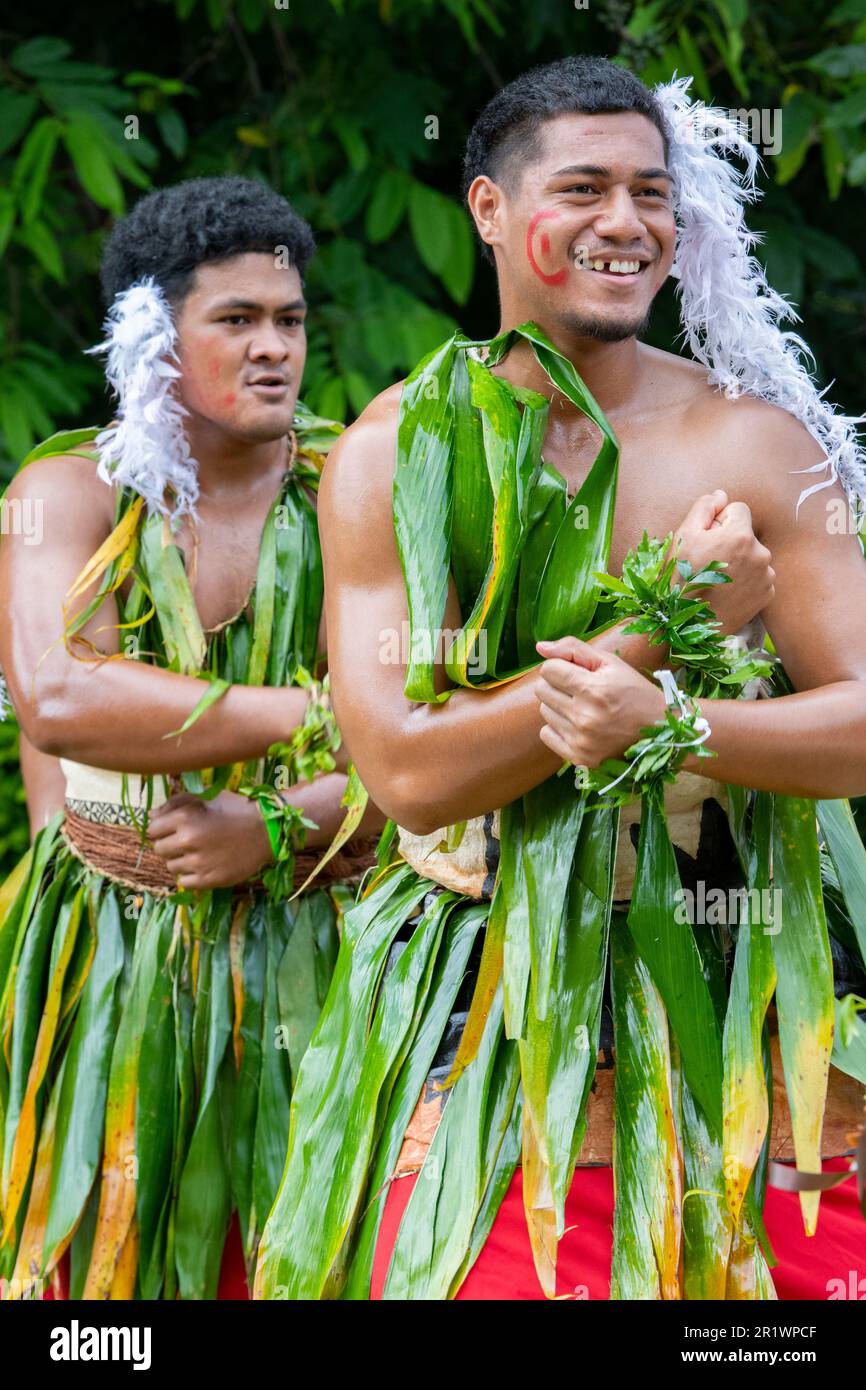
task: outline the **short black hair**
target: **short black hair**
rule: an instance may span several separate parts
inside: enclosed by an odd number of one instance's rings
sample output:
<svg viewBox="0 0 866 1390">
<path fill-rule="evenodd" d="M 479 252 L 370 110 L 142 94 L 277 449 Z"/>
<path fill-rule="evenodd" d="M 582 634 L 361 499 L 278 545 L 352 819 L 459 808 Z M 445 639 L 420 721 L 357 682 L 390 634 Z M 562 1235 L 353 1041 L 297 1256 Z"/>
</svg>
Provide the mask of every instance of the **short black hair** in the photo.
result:
<svg viewBox="0 0 866 1390">
<path fill-rule="evenodd" d="M 248 252 L 274 252 L 285 246 L 290 262 L 302 276 L 316 248 L 310 225 L 293 210 L 285 198 L 260 181 L 236 175 L 190 179 L 145 195 L 113 228 L 103 250 L 100 273 L 102 292 L 108 306 L 121 291 L 150 274 L 176 306 L 192 288 L 196 267 L 207 262 L 215 262 Z"/>
<path fill-rule="evenodd" d="M 663 111 L 651 92 L 635 74 L 601 56 L 579 54 L 525 72 L 497 93 L 481 111 L 467 139 L 463 167 L 463 197 L 477 176 L 484 174 L 498 182 L 511 179 L 530 161 L 539 157 L 541 124 L 560 115 L 572 113 L 593 114 L 633 111 L 646 116 L 660 131 L 667 163 L 669 142 Z"/>
</svg>

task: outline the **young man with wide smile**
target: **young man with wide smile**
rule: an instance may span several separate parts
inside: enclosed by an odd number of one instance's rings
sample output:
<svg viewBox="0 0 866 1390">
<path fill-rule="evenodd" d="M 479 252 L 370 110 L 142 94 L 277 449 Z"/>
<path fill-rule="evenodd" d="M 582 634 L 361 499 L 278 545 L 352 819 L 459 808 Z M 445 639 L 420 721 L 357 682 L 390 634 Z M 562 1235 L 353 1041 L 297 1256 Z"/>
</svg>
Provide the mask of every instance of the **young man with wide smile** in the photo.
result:
<svg viewBox="0 0 866 1390">
<path fill-rule="evenodd" d="M 263 1298 L 533 1298 L 543 1294 L 636 1299 L 774 1297 L 763 1214 L 769 1123 L 761 1034 L 774 989 L 791 1116 L 794 1150 L 774 1127 L 772 1152 L 795 1157 L 806 1187 L 823 1154 L 840 1154 L 858 1106 L 833 1088 L 821 1145 L 835 1002 L 812 799 L 866 792 L 866 568 L 857 538 L 828 536 L 821 495 L 797 502 L 813 471 L 826 472 L 827 497 L 865 492 L 862 445 L 818 393 L 775 321 L 784 308 L 749 255 L 744 188 L 724 149 L 756 159 L 736 125 L 688 101 L 682 81 L 651 91 L 606 59 L 576 57 L 525 74 L 494 96 L 471 130 L 464 163 L 467 203 L 499 283 L 499 333 L 481 344 L 456 336 L 370 405 L 334 448 L 320 501 L 334 707 L 365 786 L 399 826 L 390 870 L 348 915 L 335 978 L 297 1083 L 285 1176 L 262 1239 L 255 1288 Z M 674 919 L 683 883 L 761 885 L 769 864 L 786 901 L 783 930 L 746 922 L 733 932 Z M 695 361 L 641 343 L 654 299 L 672 271 L 679 276 L 684 327 Z M 732 583 L 699 585 L 679 608 L 645 535 L 674 538 L 694 575 L 721 561 Z M 745 663 L 725 633 L 760 649 L 765 625 L 795 693 L 758 700 L 754 672 L 769 672 L 762 657 Z M 439 661 L 412 647 L 408 665 L 382 661 L 381 634 L 407 621 L 418 638 L 459 631 Z M 811 1267 L 805 1252 L 778 1271 L 780 1292 L 802 1291 Z M 610 1280 L 611 1169 L 580 1167 L 611 1163 L 615 1124 L 616 1195 Z M 814 1230 L 818 1194 L 802 1194 L 807 1234 Z M 468 669 L 482 636 L 489 655 L 480 678 Z"/>
</svg>

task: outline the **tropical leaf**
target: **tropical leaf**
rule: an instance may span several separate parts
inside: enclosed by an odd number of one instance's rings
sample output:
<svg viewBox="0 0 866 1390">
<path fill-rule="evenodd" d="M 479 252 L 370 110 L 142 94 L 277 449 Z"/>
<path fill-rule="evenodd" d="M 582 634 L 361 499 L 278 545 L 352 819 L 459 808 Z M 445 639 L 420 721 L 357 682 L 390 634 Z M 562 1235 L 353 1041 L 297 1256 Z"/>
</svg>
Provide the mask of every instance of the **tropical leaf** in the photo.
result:
<svg viewBox="0 0 866 1390">
<path fill-rule="evenodd" d="M 159 967 L 160 927 L 159 913 L 145 908 L 138 920 L 130 986 L 123 1004 L 112 1051 L 105 1111 L 105 1136 L 101 1180 L 91 1253 L 82 1297 L 87 1298 L 111 1298 L 115 1277 L 136 1212 L 136 1136 L 135 1131 L 139 1067 L 149 1005 Z"/>
<path fill-rule="evenodd" d="M 758 793 L 753 816 L 753 859 L 750 867 L 746 917 L 739 924 L 723 1041 L 724 1067 L 724 1172 L 728 1207 L 735 1226 L 739 1222 L 741 1209 L 769 1129 L 769 1101 L 762 1054 L 762 1039 L 765 1017 L 777 980 L 769 932 L 775 925 L 764 921 L 759 903 L 766 900 L 770 886 L 773 801 L 769 795 Z"/>
<path fill-rule="evenodd" d="M 200 1046 L 200 1060 L 197 1069 L 197 1114 L 181 1176 L 175 1213 L 174 1254 L 178 1275 L 178 1288 L 181 1298 L 203 1299 L 216 1297 L 222 1252 L 231 1210 L 229 1169 L 225 1149 L 219 1079 L 231 1034 L 231 987 L 229 957 L 230 902 L 227 893 L 218 895 L 209 925 L 213 939 L 202 941 L 192 1034 Z"/>
<path fill-rule="evenodd" d="M 808 1172 L 821 1172 L 821 1137 L 834 1027 L 834 1000 L 832 964 L 823 905 L 816 827 L 816 803 L 803 799 L 775 796 L 772 839 L 773 878 L 783 895 L 783 921 L 771 940 L 777 976 L 776 999 L 780 1045 L 797 1167 Z M 813 1235 L 817 1221 L 820 1192 L 799 1193 L 806 1234 Z"/>
<path fill-rule="evenodd" d="M 629 929 L 641 958 L 641 965 L 648 968 L 663 1000 L 681 1051 L 684 1076 L 713 1133 L 719 1138 L 722 1130 L 721 1082 L 722 1056 L 720 1029 L 703 970 L 701 957 L 691 928 L 675 920 L 674 905 L 681 900 L 681 886 L 665 817 L 661 790 L 657 786 L 643 798 L 636 872 L 628 918 Z"/>
<path fill-rule="evenodd" d="M 63 1080 L 58 1083 L 57 1160 L 52 1169 L 50 1197 L 45 1236 L 45 1266 L 47 1274 L 61 1255 L 80 1218 L 98 1170 L 102 1147 L 102 1125 L 94 1123 L 94 1117 L 104 1115 L 111 1053 L 115 1037 L 117 1009 L 117 988 L 124 963 L 124 949 L 117 898 L 108 890 L 97 907 L 97 945 L 77 1012 L 67 1052 Z"/>
<path fill-rule="evenodd" d="M 206 643 L 179 548 L 172 542 L 164 518 L 155 512 L 141 527 L 140 536 L 141 557 L 161 628 L 167 656 L 171 668 L 187 675 L 198 674 L 204 662 Z"/>
<path fill-rule="evenodd" d="M 159 939 L 156 945 L 157 960 L 162 963 L 155 973 L 151 995 L 147 1003 L 138 1069 L 135 1117 L 136 1211 L 133 1226 L 137 1257 L 133 1271 L 134 1280 L 137 1265 L 142 1298 L 157 1299 L 162 1288 L 175 1138 L 175 1110 L 165 1100 L 173 1095 L 176 1063 L 175 1050 L 174 983 L 170 967 L 171 946 L 174 937 L 175 909 L 173 904 L 162 902 L 157 909 Z M 120 1264 L 133 1253 L 125 1245 Z M 102 1114 L 102 1104 L 96 1112 Z"/>
<path fill-rule="evenodd" d="M 818 821 L 834 866 L 862 960 L 866 964 L 866 849 L 858 832 L 849 801 L 838 800 L 817 802 Z"/>
<path fill-rule="evenodd" d="M 502 1030 L 502 998 L 499 990 L 490 1013 L 478 1055 L 453 1088 L 403 1216 L 393 1250 L 383 1293 L 384 1300 L 439 1300 L 447 1298 L 457 1277 L 466 1267 L 466 1256 L 500 1147 L 509 1128 L 520 1073 L 516 1044 L 505 1039 Z M 486 1140 L 493 1135 L 492 1155 Z"/>
<path fill-rule="evenodd" d="M 862 1009 L 863 1001 L 847 995 L 844 1000 L 835 1000 L 835 1030 L 833 1050 L 831 1056 L 831 1063 L 866 1086 L 866 1022 L 857 1016 L 856 1008 L 850 1011 L 851 1017 L 847 1016 L 847 1006 L 850 1000 Z"/>
<path fill-rule="evenodd" d="M 614 1146 L 614 1230 L 610 1297 L 614 1300 L 676 1300 L 681 1296 L 678 1278 L 681 1242 L 682 1196 L 676 1131 L 674 1126 L 671 1057 L 667 1021 L 662 999 L 647 968 L 636 951 L 629 925 L 621 914 L 614 914 L 611 925 L 611 973 L 616 1061 L 616 1092 Z"/>
<path fill-rule="evenodd" d="M 65 1059 L 42 1119 L 26 1216 L 19 1243 L 13 1275 L 13 1285 L 25 1289 L 32 1286 L 35 1271 L 44 1269 L 44 1242 L 54 1155 L 59 1094 L 65 1068 Z"/>
<path fill-rule="evenodd" d="M 537 1010 L 534 994 L 530 994 L 525 1038 L 519 1042 L 523 1099 L 523 1188 L 528 1228 L 539 1281 L 548 1297 L 556 1297 L 556 1249 L 565 1229 L 565 1202 L 586 1128 L 585 1107 L 595 1076 L 606 965 L 614 857 L 619 815 L 617 807 L 602 804 L 587 811 L 581 822 L 579 838 L 572 861 L 563 916 L 551 978 L 556 980 L 555 997 L 543 1018 Z M 560 895 L 553 889 L 553 912 L 557 910 Z M 542 912 L 548 909 L 542 896 L 537 905 Z"/>
<path fill-rule="evenodd" d="M 317 862 L 315 867 L 304 882 L 292 896 L 291 902 L 307 889 L 314 878 L 319 874 L 326 863 L 350 840 L 357 830 L 361 822 L 369 800 L 369 795 L 361 782 L 354 764 L 350 764 L 346 788 L 340 804 L 348 809 L 328 849 Z"/>
<path fill-rule="evenodd" d="M 47 1072 L 60 1013 L 65 975 L 74 947 L 83 905 L 83 887 L 70 902 L 63 902 L 56 919 L 53 910 L 62 897 L 63 878 L 59 876 L 41 902 L 42 910 L 28 932 L 18 967 L 15 987 L 9 1098 L 6 1110 L 3 1179 L 3 1244 L 9 1244 L 30 1174 L 37 1136 L 38 1103 Z M 47 969 L 48 983 L 42 1004 L 43 972 Z"/>
<path fill-rule="evenodd" d="M 447 894 L 423 920 L 427 930 L 387 993 L 395 1002 L 392 1036 L 386 1041 L 380 1028 L 369 1033 L 373 1001 L 379 993 L 382 973 L 391 944 L 418 895 L 414 875 L 407 865 L 394 873 L 345 916 L 342 942 L 330 992 L 308 1050 L 293 1098 L 286 1166 L 277 1196 L 262 1236 L 255 1285 L 255 1297 L 322 1297 L 358 1210 L 375 1117 L 363 1103 L 372 1096 L 377 1102 L 390 1071 L 401 1056 L 406 1034 L 419 1007 L 417 973 L 407 971 L 416 962 L 423 972 L 429 963 L 429 950 L 443 927 L 443 911 L 454 899 Z M 326 1215 L 303 1194 L 328 1192 Z M 348 1154 L 343 1151 L 343 1141 L 353 1121 L 355 1140 Z"/>
<path fill-rule="evenodd" d="M 483 906 L 474 904 L 455 911 L 439 954 L 425 1010 L 412 1048 L 394 1086 L 368 1185 L 369 1198 L 359 1225 L 357 1241 L 342 1298 L 347 1299 L 369 1299 L 375 1249 L 393 1173 L 408 1124 L 423 1089 L 464 976 L 470 953 L 486 915 Z M 452 1085 L 450 1077 L 443 1086 Z"/>
<path fill-rule="evenodd" d="M 395 532 L 408 596 L 410 631 L 410 653 L 405 688 L 408 699 L 435 701 L 446 697 L 437 694 L 434 678 L 434 638 L 441 630 L 447 600 L 453 495 L 452 465 L 453 412 L 448 404 L 455 342 L 451 340 L 422 360 L 403 386 L 393 489 Z M 413 637 L 418 633 L 420 644 Z"/>
</svg>

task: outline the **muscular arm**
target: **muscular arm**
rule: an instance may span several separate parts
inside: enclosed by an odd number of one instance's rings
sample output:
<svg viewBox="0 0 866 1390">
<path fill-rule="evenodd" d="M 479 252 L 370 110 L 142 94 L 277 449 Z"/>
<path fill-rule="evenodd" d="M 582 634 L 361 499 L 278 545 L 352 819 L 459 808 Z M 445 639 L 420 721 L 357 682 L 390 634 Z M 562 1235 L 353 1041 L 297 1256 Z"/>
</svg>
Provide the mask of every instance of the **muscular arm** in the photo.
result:
<svg viewBox="0 0 866 1390">
<path fill-rule="evenodd" d="M 834 498 L 837 513 L 845 497 L 840 487 L 829 488 L 805 500 L 795 521 L 796 502 L 802 488 L 815 480 L 814 475 L 788 473 L 816 462 L 822 453 L 803 427 L 791 417 L 776 411 L 753 436 L 754 470 L 767 478 L 755 505 L 756 526 L 763 541 L 771 549 L 776 573 L 775 598 L 761 615 L 797 694 L 772 700 L 700 702 L 714 732 L 708 744 L 718 755 L 711 761 L 688 760 L 687 769 L 761 790 L 820 798 L 866 794 L 866 563 L 856 535 L 835 534 L 826 503 Z"/>
<path fill-rule="evenodd" d="M 29 466 L 12 482 L 6 496 L 28 499 L 41 515 L 41 542 L 29 545 L 25 536 L 7 535 L 0 546 L 0 605 L 7 619 L 0 627 L 0 660 L 25 738 L 39 751 L 115 770 L 148 773 L 175 773 L 258 757 L 302 720 L 307 697 L 301 690 L 232 686 L 184 736 L 164 740 L 163 736 L 180 727 L 203 695 L 202 681 L 131 661 L 84 662 L 69 655 L 63 644 L 63 603 L 67 590 L 110 531 L 106 489 L 88 460 L 71 457 L 41 460 Z M 83 633 L 107 656 L 119 650 L 116 604 L 108 598 Z M 82 609 L 91 598 L 95 587 L 76 601 Z"/>
<path fill-rule="evenodd" d="M 539 741 L 541 724 L 534 671 L 487 693 L 459 689 L 443 705 L 414 705 L 404 697 L 405 665 L 383 661 L 391 631 L 400 634 L 408 617 L 404 583 L 392 523 L 392 487 L 399 388 L 393 388 L 375 401 L 334 447 L 325 470 L 319 497 L 319 517 L 324 559 L 330 673 L 335 714 L 361 778 L 379 807 L 408 829 L 421 834 L 508 803 L 554 774 L 562 761 Z M 619 627 L 595 639 L 601 650 L 616 651 L 636 669 L 659 664 L 665 653 L 638 635 L 623 636 Z M 457 596 L 452 583 L 442 627 L 453 630 L 461 625 Z M 449 685 L 443 669 L 437 672 L 438 689 Z"/>
</svg>

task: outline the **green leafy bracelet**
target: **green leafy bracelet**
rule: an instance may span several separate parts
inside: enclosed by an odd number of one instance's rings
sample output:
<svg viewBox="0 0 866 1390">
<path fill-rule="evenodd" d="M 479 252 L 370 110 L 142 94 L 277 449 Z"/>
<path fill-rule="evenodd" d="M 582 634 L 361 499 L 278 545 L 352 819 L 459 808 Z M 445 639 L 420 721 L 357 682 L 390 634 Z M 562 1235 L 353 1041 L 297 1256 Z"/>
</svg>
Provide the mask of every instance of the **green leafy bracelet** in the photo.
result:
<svg viewBox="0 0 866 1390">
<path fill-rule="evenodd" d="M 264 887 L 273 902 L 283 901 L 292 895 L 294 884 L 295 853 L 304 847 L 307 829 L 318 829 L 315 823 L 306 817 L 300 807 L 289 804 L 273 786 L 257 784 L 238 787 L 239 793 L 256 801 L 262 814 L 275 862 L 265 867 L 261 876 Z"/>
<path fill-rule="evenodd" d="M 619 805 L 645 794 L 652 786 L 674 781 L 690 752 L 701 758 L 717 756 L 704 746 L 711 733 L 710 725 L 695 703 L 695 697 L 735 696 L 749 680 L 770 675 L 774 658 L 762 650 L 748 651 L 742 638 L 721 636 L 721 625 L 707 601 L 697 596 L 706 587 L 730 581 L 721 562 L 713 561 L 697 573 L 688 561 L 678 560 L 671 532 L 662 540 L 650 538 L 645 530 L 640 543 L 624 559 L 621 578 L 602 572 L 596 575 L 602 589 L 613 598 L 614 623 L 631 618 L 624 631 L 645 634 L 652 645 L 668 645 L 670 663 L 680 677 L 682 688 L 671 670 L 658 670 L 653 673 L 665 692 L 666 704 L 664 719 L 642 729 L 639 737 L 626 751 L 623 759 L 607 759 L 596 769 L 578 766 L 575 779 L 578 789 L 612 797 Z M 674 570 L 679 570 L 680 581 L 674 582 Z"/>
<path fill-rule="evenodd" d="M 316 681 L 304 667 L 298 666 L 293 684 L 308 690 L 308 699 L 303 721 L 294 729 L 288 741 L 272 744 L 267 751 L 268 759 L 276 759 L 286 765 L 288 786 L 294 785 L 303 780 L 311 781 L 318 775 L 334 771 L 336 767 L 335 755 L 341 745 L 341 736 L 331 708 L 328 675 L 321 683 Z"/>
<path fill-rule="evenodd" d="M 596 770 L 581 766 L 576 769 L 575 784 L 579 790 L 598 793 L 621 805 L 647 793 L 651 786 L 674 781 L 690 752 L 703 759 L 717 755 L 704 745 L 711 734 L 710 725 L 693 699 L 680 690 L 671 671 L 661 670 L 653 673 L 665 692 L 666 706 L 664 719 L 642 729 L 639 739 L 627 749 L 623 759 L 606 759 Z"/>
<path fill-rule="evenodd" d="M 625 557 L 621 578 L 604 573 L 595 574 L 602 589 L 613 598 L 615 624 L 626 618 L 632 619 L 624 632 L 644 634 L 652 645 L 668 645 L 671 668 L 682 670 L 683 684 L 688 694 L 713 698 L 723 694 L 734 694 L 753 678 L 769 676 L 773 660 L 766 651 L 748 651 L 740 638 L 721 636 L 721 625 L 708 602 L 696 595 L 706 587 L 731 582 L 722 562 L 713 561 L 697 574 L 687 560 L 677 560 L 671 532 L 661 541 L 644 533 L 640 544 Z M 682 582 L 673 582 L 674 570 L 679 570 Z"/>
</svg>

